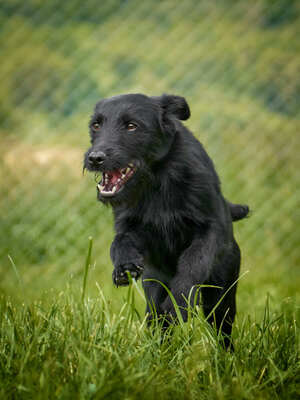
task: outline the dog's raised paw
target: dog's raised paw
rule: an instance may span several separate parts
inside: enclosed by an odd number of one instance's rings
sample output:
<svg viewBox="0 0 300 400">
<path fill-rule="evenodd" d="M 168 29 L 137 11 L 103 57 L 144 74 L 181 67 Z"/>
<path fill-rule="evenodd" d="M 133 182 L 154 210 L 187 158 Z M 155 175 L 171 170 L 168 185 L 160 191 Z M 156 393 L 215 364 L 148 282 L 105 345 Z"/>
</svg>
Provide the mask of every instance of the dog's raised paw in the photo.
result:
<svg viewBox="0 0 300 400">
<path fill-rule="evenodd" d="M 137 280 L 141 275 L 144 269 L 142 266 L 133 264 L 134 263 L 131 263 L 115 268 L 112 275 L 113 281 L 116 286 L 125 286 L 129 285 L 129 281 L 128 274 L 129 273 L 131 277 L 132 278 Z"/>
</svg>

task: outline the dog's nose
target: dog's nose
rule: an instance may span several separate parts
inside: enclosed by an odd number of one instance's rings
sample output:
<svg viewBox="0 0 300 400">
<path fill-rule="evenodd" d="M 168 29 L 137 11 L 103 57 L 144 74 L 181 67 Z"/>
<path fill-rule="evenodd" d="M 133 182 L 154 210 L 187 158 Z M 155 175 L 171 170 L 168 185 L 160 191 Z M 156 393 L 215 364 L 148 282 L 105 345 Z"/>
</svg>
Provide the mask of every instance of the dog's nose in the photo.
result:
<svg viewBox="0 0 300 400">
<path fill-rule="evenodd" d="M 106 158 L 106 154 L 104 152 L 100 151 L 93 151 L 89 154 L 88 159 L 91 164 L 97 165 L 101 165 Z"/>
</svg>

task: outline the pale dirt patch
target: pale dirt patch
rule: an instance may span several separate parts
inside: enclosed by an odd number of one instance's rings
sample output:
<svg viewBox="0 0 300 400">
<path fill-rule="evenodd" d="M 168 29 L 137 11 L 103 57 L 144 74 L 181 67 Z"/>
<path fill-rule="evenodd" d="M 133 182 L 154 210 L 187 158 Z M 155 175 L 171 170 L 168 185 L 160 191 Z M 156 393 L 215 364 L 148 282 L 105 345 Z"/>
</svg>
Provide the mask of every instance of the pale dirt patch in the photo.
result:
<svg viewBox="0 0 300 400">
<path fill-rule="evenodd" d="M 15 144 L 7 146 L 7 148 L 3 153 L 3 158 L 4 168 L 7 167 L 15 171 L 16 174 L 18 170 L 27 171 L 39 169 L 43 170 L 47 168 L 47 176 L 57 175 L 58 172 L 62 173 L 66 170 L 73 175 L 78 177 L 82 175 L 82 170 L 83 150 L 76 148 L 71 148 L 64 146 L 53 146 L 49 147 L 37 146 L 21 143 L 23 144 Z"/>
</svg>

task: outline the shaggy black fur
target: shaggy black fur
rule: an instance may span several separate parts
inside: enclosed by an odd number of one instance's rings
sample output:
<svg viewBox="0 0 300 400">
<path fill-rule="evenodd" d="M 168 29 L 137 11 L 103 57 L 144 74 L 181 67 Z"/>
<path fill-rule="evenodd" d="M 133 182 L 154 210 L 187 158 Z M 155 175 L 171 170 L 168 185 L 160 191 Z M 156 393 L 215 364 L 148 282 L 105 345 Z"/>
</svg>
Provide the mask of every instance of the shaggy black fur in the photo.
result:
<svg viewBox="0 0 300 400">
<path fill-rule="evenodd" d="M 103 174 L 97 190 L 99 200 L 113 207 L 116 235 L 111 247 L 111 257 L 114 265 L 113 280 L 117 286 L 129 284 L 126 270 L 135 278 L 142 276 L 144 290 L 148 301 L 147 312 L 151 320 L 152 304 L 159 316 L 163 316 L 166 323 L 177 318 L 172 302 L 165 289 L 159 283 L 146 280 L 154 279 L 164 283 L 171 291 L 181 309 L 183 320 L 187 318 L 186 301 L 192 288 L 195 294 L 197 285 L 213 285 L 221 288 L 201 288 L 201 296 L 204 313 L 207 317 L 222 296 L 228 292 L 209 319 L 225 336 L 225 345 L 228 345 L 236 310 L 235 294 L 240 265 L 240 251 L 233 234 L 232 222 L 243 218 L 249 213 L 246 205 L 235 205 L 225 200 L 221 192 L 219 180 L 212 161 L 200 143 L 179 120 L 187 120 L 190 115 L 189 107 L 184 98 L 171 95 L 151 97 L 140 94 L 128 94 L 101 100 L 96 106 L 90 125 L 92 147 L 85 153 L 84 168 Z M 123 174 L 124 180 L 117 183 Z"/>
</svg>

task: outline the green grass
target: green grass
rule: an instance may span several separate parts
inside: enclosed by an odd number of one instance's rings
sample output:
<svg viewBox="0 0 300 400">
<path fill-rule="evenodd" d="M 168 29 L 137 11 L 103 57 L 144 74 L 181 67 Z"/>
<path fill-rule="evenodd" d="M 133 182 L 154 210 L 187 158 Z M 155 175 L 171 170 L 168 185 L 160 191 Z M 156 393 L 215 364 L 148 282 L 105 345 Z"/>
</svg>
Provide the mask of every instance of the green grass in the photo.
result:
<svg viewBox="0 0 300 400">
<path fill-rule="evenodd" d="M 254 317 L 245 310 L 238 316 L 233 332 L 235 353 L 226 352 L 220 345 L 216 334 L 206 322 L 199 310 L 193 312 L 189 323 L 177 327 L 165 341 L 161 341 L 159 326 L 150 331 L 146 326 L 141 306 L 144 301 L 140 288 L 133 282 L 129 288 L 121 290 L 123 297 L 116 311 L 108 297 L 104 295 L 101 284 L 93 282 L 88 274 L 93 264 L 91 254 L 92 242 L 90 238 L 88 255 L 80 277 L 77 282 L 70 280 L 64 283 L 62 290 L 41 291 L 34 297 L 28 298 L 22 277 L 16 266 L 12 264 L 12 271 L 17 285 L 14 291 L 1 296 L 0 303 L 0 399 L 203 399 L 295 399 L 300 393 L 300 374 L 299 309 L 291 299 L 277 302 L 277 307 L 273 308 L 274 299 L 266 296 L 260 317 Z M 88 291 L 93 283 L 98 290 L 92 297 Z"/>
</svg>

